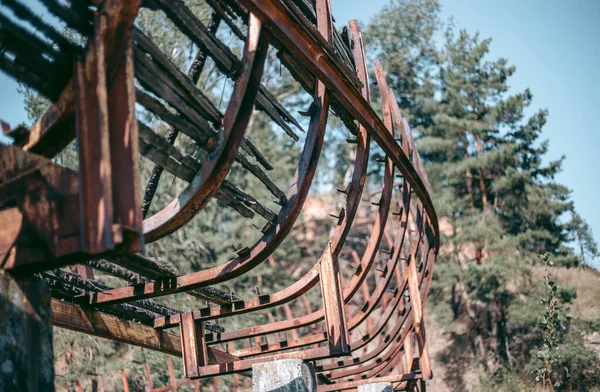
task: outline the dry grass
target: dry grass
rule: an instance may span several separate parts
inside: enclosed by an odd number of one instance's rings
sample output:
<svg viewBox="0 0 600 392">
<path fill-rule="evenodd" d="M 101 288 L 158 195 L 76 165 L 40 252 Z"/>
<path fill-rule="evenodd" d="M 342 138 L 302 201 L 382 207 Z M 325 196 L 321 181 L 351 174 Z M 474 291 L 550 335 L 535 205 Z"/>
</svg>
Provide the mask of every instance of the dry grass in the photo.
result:
<svg viewBox="0 0 600 392">
<path fill-rule="evenodd" d="M 570 307 L 570 315 L 575 318 L 594 320 L 600 318 L 600 272 L 589 268 L 583 269 L 576 268 L 552 267 L 550 271 L 560 285 L 567 287 L 575 287 L 577 295 Z M 540 277 L 544 277 L 544 267 L 537 266 L 532 269 L 535 276 Z"/>
</svg>

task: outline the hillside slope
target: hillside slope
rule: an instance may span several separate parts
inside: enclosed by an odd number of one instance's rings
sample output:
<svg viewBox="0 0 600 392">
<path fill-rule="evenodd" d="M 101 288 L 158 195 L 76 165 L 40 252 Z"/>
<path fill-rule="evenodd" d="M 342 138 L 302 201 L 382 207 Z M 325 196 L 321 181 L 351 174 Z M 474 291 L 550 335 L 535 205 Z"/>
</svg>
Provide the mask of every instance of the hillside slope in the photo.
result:
<svg viewBox="0 0 600 392">
<path fill-rule="evenodd" d="M 463 363 L 446 363 L 443 352 L 450 346 L 449 339 L 451 332 L 446 328 L 442 328 L 436 320 L 435 314 L 430 307 L 426 309 L 425 318 L 432 365 L 434 373 L 434 379 L 428 383 L 428 391 L 438 392 L 465 391 L 451 387 L 455 383 L 458 370 L 464 372 L 463 381 L 469 391 L 485 390 L 485 386 L 480 385 L 480 379 L 476 365 L 467 361 Z M 571 304 L 567 305 L 569 316 L 574 319 L 575 325 L 593 323 L 600 326 L 600 307 L 598 303 L 600 299 L 600 271 L 588 268 L 584 269 L 578 268 L 552 267 L 550 272 L 556 281 L 564 288 L 575 289 L 576 295 Z M 600 333 L 587 331 L 584 336 L 586 346 L 597 351 L 600 360 Z M 545 272 L 542 266 L 534 266 L 531 271 L 534 277 L 543 278 Z M 516 390 L 529 391 L 532 385 L 522 384 Z M 455 324 L 452 329 L 458 331 L 465 326 Z M 469 351 L 469 347 L 465 347 L 465 351 Z"/>
</svg>

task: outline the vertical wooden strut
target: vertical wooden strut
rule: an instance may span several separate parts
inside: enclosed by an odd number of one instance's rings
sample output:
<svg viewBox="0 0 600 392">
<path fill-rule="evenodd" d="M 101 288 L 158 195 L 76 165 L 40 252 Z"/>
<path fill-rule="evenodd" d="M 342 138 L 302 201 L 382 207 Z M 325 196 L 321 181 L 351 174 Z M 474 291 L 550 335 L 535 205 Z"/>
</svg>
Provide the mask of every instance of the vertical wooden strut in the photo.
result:
<svg viewBox="0 0 600 392">
<path fill-rule="evenodd" d="M 414 317 L 414 327 L 415 335 L 419 352 L 419 360 L 423 379 L 430 379 L 433 377 L 431 369 L 425 329 L 423 318 L 423 306 L 420 293 L 418 281 L 416 245 L 415 247 L 411 247 L 410 260 L 406 270 L 409 289 L 410 300 L 412 304 L 412 309 Z M 419 225 L 421 230 L 423 230 L 423 225 Z M 414 222 L 411 222 L 411 226 L 413 226 Z"/>
<path fill-rule="evenodd" d="M 346 355 L 350 354 L 349 334 L 346 322 L 345 308 L 341 286 L 341 280 L 337 258 L 333 254 L 332 243 L 329 242 L 322 257 L 319 261 L 319 269 L 321 289 L 324 305 L 325 320 L 326 324 L 330 355 Z M 316 13 L 317 27 L 319 32 L 329 44 L 333 44 L 333 25 L 330 0 L 317 0 L 315 5 L 316 9 Z M 321 104 L 329 99 L 329 93 L 323 82 L 317 80 L 315 95 Z"/>
<path fill-rule="evenodd" d="M 105 46 L 108 18 L 103 12 L 95 14 L 94 35 L 85 58 L 77 61 L 75 65 L 75 104 L 77 137 L 79 150 L 81 239 L 82 249 L 88 253 L 95 254 L 114 249 L 116 245 L 126 242 L 129 251 L 141 251 L 143 247 L 143 228 L 142 224 L 138 148 L 138 128 L 135 113 L 135 93 L 132 44 L 130 35 L 124 38 L 122 53 L 112 53 L 112 59 L 107 58 Z M 117 64 L 113 68 L 107 65 L 109 60 Z M 109 75 L 109 67 L 113 72 Z"/>
<path fill-rule="evenodd" d="M 320 281 L 325 313 L 325 319 L 330 352 L 331 355 L 345 355 L 350 354 L 349 335 L 346 319 L 345 310 L 342 294 L 339 266 L 337 260 L 332 257 L 332 246 L 330 242 L 319 261 Z"/>
<path fill-rule="evenodd" d="M 206 343 L 202 322 L 196 323 L 191 312 L 180 313 L 180 325 L 182 348 L 182 357 L 184 365 L 184 376 L 187 378 L 196 378 L 200 376 L 199 371 L 199 367 L 208 365 L 208 359 Z"/>
<path fill-rule="evenodd" d="M 414 356 L 413 349 L 413 337 L 414 331 L 409 331 L 404 341 L 404 349 L 405 355 L 404 362 L 404 366 L 403 373 L 410 373 L 413 361 Z"/>
<path fill-rule="evenodd" d="M 75 64 L 75 86 L 76 126 L 79 154 L 79 169 L 80 175 L 79 188 L 82 250 L 93 255 L 115 247 L 112 232 L 113 213 L 112 182 L 108 125 L 108 115 L 104 42 L 104 34 L 106 30 L 106 17 L 101 14 L 95 14 L 94 35 L 85 60 L 78 60 Z"/>
<path fill-rule="evenodd" d="M 143 223 L 141 201 L 141 189 L 140 182 L 138 128 L 135 112 L 135 93 L 132 39 L 129 39 L 124 53 L 116 71 L 114 79 L 109 82 L 108 102 L 109 112 L 110 152 L 113 178 L 112 182 L 113 198 L 116 202 L 113 209 L 114 223 L 119 224 L 123 232 L 123 241 L 126 245 L 128 251 L 135 252 L 143 250 Z"/>
</svg>

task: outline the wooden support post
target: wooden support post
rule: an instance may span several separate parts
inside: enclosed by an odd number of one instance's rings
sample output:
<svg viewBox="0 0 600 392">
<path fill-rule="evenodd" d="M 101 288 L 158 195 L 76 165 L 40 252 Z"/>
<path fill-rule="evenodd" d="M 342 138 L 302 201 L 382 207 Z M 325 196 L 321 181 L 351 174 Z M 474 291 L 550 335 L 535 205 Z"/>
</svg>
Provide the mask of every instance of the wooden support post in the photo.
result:
<svg viewBox="0 0 600 392">
<path fill-rule="evenodd" d="M 239 390 L 239 375 L 236 373 L 235 373 L 232 375 L 233 379 L 232 391 L 234 392 L 238 392 Z"/>
<path fill-rule="evenodd" d="M 175 375 L 175 373 L 172 361 L 170 357 L 167 357 L 167 363 L 169 374 L 169 380 L 171 388 L 171 391 L 175 392 L 177 389 L 177 381 Z"/>
<path fill-rule="evenodd" d="M 419 351 L 419 358 L 421 366 L 421 370 L 423 379 L 430 379 L 433 377 L 431 369 L 427 342 L 423 317 L 423 305 L 421 299 L 418 283 L 417 262 L 417 256 L 415 250 L 416 246 L 411 250 L 410 261 L 407 268 L 410 299 L 412 304 L 412 310 L 414 317 L 414 326 L 415 334 Z"/>
<path fill-rule="evenodd" d="M 319 261 L 321 290 L 324 304 L 326 326 L 328 335 L 329 347 L 331 355 L 346 355 L 350 354 L 349 336 L 341 287 L 339 267 L 336 259 L 333 259 L 331 242 L 329 243 L 323 255 Z"/>
<path fill-rule="evenodd" d="M 411 330 L 407 335 L 404 341 L 404 353 L 405 355 L 403 363 L 403 373 L 410 373 L 413 361 L 414 356 L 413 347 L 413 333 Z"/>
<path fill-rule="evenodd" d="M 108 125 L 108 115 L 104 42 L 104 35 L 106 28 L 106 16 L 97 14 L 94 23 L 95 32 L 86 59 L 75 61 L 75 88 L 76 126 L 79 154 L 79 167 L 80 179 L 79 183 L 81 235 L 82 247 L 87 253 L 94 254 L 100 253 L 114 248 L 114 243 L 112 231 L 113 213 L 112 175 L 111 171 L 110 150 Z"/>
<path fill-rule="evenodd" d="M 184 376 L 187 378 L 195 378 L 199 377 L 199 367 L 208 365 L 208 357 L 205 336 L 203 330 L 203 326 L 201 322 L 197 325 L 193 317 L 192 312 L 180 313 L 180 325 L 182 344 L 182 356 L 184 364 Z"/>
<path fill-rule="evenodd" d="M 113 198 L 116 202 L 114 206 L 114 223 L 118 224 L 123 230 L 123 241 L 129 252 L 137 252 L 143 250 L 143 232 L 139 159 L 138 127 L 135 112 L 135 93 L 132 40 L 127 40 L 127 47 L 116 72 L 114 79 L 109 82 L 108 96 L 110 147 L 110 156 L 113 176 L 112 181 Z"/>
<path fill-rule="evenodd" d="M 54 367 L 52 341 L 52 314 L 50 308 L 50 292 L 43 281 L 33 276 L 16 278 L 5 272 L 0 270 L 0 391 L 24 391 L 28 392 L 41 391 L 54 391 Z"/>
</svg>

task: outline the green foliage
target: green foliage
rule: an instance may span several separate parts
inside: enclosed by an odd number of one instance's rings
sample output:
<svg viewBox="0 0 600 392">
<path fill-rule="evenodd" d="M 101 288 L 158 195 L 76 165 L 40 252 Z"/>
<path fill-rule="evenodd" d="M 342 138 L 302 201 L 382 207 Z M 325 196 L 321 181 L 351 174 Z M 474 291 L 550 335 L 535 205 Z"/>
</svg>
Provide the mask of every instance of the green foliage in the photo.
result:
<svg viewBox="0 0 600 392">
<path fill-rule="evenodd" d="M 478 384 L 473 388 L 473 392 L 485 392 L 489 391 L 502 392 L 515 392 L 530 391 L 535 389 L 535 386 L 531 383 L 518 377 L 512 370 L 501 366 L 496 373 L 492 375 L 480 374 Z"/>
<path fill-rule="evenodd" d="M 552 280 L 552 276 L 548 269 L 552 264 L 550 252 L 539 256 L 546 267 L 544 281 L 546 288 L 546 296 L 540 300 L 545 306 L 546 310 L 541 323 L 544 329 L 542 346 L 537 353 L 537 358 L 541 361 L 543 365 L 535 371 L 537 381 L 542 383 L 542 388 L 548 388 L 552 390 L 561 385 L 561 381 L 552 382 L 552 376 L 553 370 L 562 358 L 555 353 L 560 347 L 559 343 L 561 339 L 561 335 L 562 331 L 565 327 L 561 324 L 559 316 L 560 306 L 556 294 L 560 287 Z M 568 368 L 565 367 L 566 377 L 570 377 L 568 372 Z"/>
</svg>

